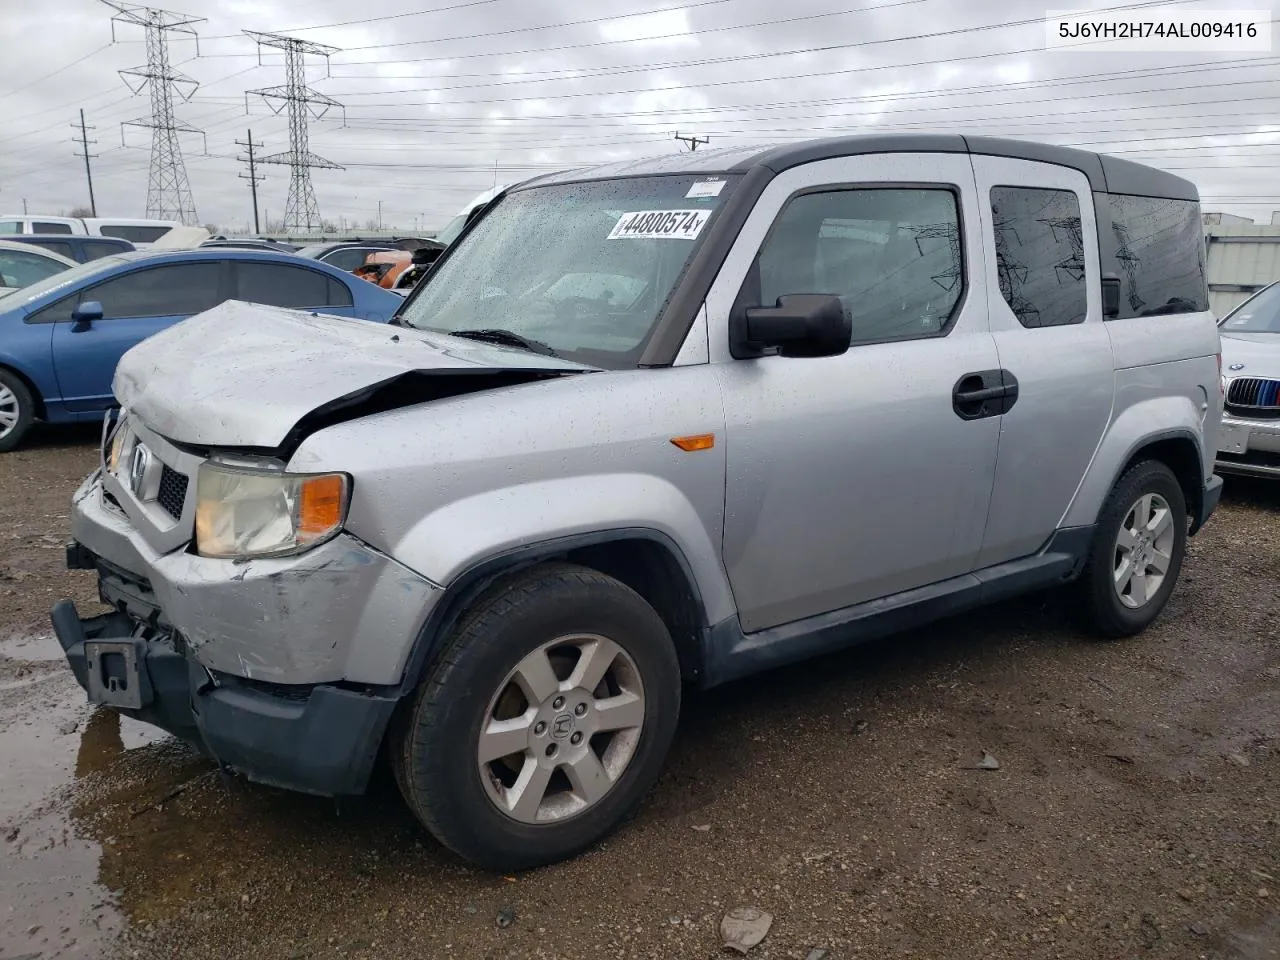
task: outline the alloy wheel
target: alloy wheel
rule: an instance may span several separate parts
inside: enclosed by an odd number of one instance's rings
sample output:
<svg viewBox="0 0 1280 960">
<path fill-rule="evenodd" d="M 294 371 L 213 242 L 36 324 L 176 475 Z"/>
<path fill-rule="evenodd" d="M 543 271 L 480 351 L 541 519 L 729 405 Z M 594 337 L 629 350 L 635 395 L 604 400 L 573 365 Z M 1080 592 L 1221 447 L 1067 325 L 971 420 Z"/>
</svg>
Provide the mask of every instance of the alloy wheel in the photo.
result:
<svg viewBox="0 0 1280 960">
<path fill-rule="evenodd" d="M 568 635 L 543 644 L 523 658 L 509 674 L 493 698 L 486 713 L 476 750 L 479 772 L 490 800 L 503 814 L 525 824 L 559 821 L 578 815 L 598 803 L 615 785 L 635 756 L 645 719 L 645 699 L 640 673 L 631 657 L 615 642 L 599 635 Z"/>
<path fill-rule="evenodd" d="M 1125 515 L 1115 542 L 1113 575 L 1114 587 L 1122 604 L 1131 609 L 1140 609 L 1159 593 L 1171 565 L 1176 536 L 1172 511 L 1168 502 L 1160 494 L 1148 493 L 1140 497 Z"/>
</svg>

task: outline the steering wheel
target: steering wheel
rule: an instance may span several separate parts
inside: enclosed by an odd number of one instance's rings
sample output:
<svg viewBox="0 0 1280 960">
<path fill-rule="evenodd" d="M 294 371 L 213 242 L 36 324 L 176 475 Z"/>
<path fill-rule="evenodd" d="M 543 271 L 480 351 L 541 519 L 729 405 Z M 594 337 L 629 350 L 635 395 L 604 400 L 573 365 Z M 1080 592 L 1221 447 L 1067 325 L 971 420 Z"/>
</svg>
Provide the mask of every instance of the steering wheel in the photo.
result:
<svg viewBox="0 0 1280 960">
<path fill-rule="evenodd" d="M 607 309 L 610 305 L 608 300 L 583 297 L 569 297 L 556 302 L 555 309 L 557 319 L 574 323 L 578 327 L 612 329 L 616 329 L 616 320 L 612 317 L 600 317 L 601 308 Z"/>
</svg>

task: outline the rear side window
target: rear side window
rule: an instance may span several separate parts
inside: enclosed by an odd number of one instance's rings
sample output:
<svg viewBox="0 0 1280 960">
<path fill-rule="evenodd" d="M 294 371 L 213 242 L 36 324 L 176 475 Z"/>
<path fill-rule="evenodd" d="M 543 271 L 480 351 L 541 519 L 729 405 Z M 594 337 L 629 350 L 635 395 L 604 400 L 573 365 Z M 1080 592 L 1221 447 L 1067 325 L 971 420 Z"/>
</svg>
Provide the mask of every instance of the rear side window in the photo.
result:
<svg viewBox="0 0 1280 960">
<path fill-rule="evenodd" d="M 1193 201 L 1107 194 L 1104 213 L 1109 214 L 1110 228 L 1106 226 L 1107 216 L 1100 216 L 1104 269 L 1120 277 L 1121 291 L 1119 319 L 1207 311 L 1208 307 L 1203 229 L 1199 204 Z"/>
<path fill-rule="evenodd" d="M 993 187 L 991 195 L 999 287 L 1002 297 L 1023 327 L 1036 328 L 1081 323 L 1087 315 L 1087 292 L 1080 204 L 1074 191 L 1021 187 Z"/>
<path fill-rule="evenodd" d="M 347 285 L 329 276 L 328 281 L 328 306 L 353 306 L 354 302 L 351 292 Z"/>
<path fill-rule="evenodd" d="M 101 224 L 100 230 L 101 235 L 120 238 L 136 243 L 153 243 L 172 229 L 166 226 L 147 226 L 116 224 Z"/>
<path fill-rule="evenodd" d="M 85 262 L 118 253 L 126 249 L 122 245 L 101 241 L 87 240 L 83 242 L 84 258 Z"/>
<path fill-rule="evenodd" d="M 41 222 L 37 221 L 33 223 L 33 232 L 45 234 L 64 234 L 69 235 L 74 232 L 69 224 L 52 222 Z"/>
<path fill-rule="evenodd" d="M 331 300 L 330 278 L 320 271 L 283 264 L 239 261 L 236 265 L 238 281 L 236 298 L 248 302 L 287 308 L 309 308 L 334 305 Z M 350 305 L 350 295 L 346 294 L 346 305 Z"/>
<path fill-rule="evenodd" d="M 803 194 L 792 199 L 780 214 L 758 256 L 759 303 L 771 306 L 787 294 L 818 293 L 839 296 L 850 318 L 855 344 L 937 336 L 946 331 L 964 290 L 957 197 L 950 189 L 880 188 L 833 190 Z"/>
<path fill-rule="evenodd" d="M 0 221 L 0 235 L 17 235 L 23 233 L 21 221 L 10 220 Z"/>
</svg>

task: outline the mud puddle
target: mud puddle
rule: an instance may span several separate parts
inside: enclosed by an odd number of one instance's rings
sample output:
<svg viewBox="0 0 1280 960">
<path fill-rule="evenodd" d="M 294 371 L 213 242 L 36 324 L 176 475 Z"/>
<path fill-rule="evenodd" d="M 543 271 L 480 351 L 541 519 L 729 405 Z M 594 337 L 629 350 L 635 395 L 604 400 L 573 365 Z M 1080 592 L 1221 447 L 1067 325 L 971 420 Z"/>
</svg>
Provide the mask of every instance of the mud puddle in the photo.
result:
<svg viewBox="0 0 1280 960">
<path fill-rule="evenodd" d="M 0 849 L 4 865 L 0 873 L 0 958 L 71 958 L 100 956 L 124 927 L 113 894 L 99 879 L 103 845 L 89 825 L 93 801 L 85 802 L 86 779 L 109 768 L 128 752 L 157 749 L 166 736 L 152 728 L 87 704 L 83 693 L 63 663 L 58 643 L 49 636 L 16 636 L 0 641 L 0 808 Z"/>
</svg>

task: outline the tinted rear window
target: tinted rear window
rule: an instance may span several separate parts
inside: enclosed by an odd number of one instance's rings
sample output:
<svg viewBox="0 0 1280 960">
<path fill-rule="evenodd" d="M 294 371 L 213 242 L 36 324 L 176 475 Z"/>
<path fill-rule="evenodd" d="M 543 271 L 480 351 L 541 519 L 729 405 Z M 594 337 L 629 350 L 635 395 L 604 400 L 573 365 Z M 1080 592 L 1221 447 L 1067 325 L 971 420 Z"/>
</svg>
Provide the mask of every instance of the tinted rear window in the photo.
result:
<svg viewBox="0 0 1280 960">
<path fill-rule="evenodd" d="M 129 250 L 121 244 L 96 240 L 85 240 L 83 244 L 85 261 L 92 260 Z"/>
<path fill-rule="evenodd" d="M 1191 201 L 1108 194 L 1105 204 L 1099 204 L 1101 250 L 1104 271 L 1118 275 L 1121 283 L 1120 318 L 1175 314 L 1208 310 L 1208 295 L 1205 271 L 1205 245 L 1199 204 Z"/>
<path fill-rule="evenodd" d="M 317 270 L 281 264 L 239 261 L 236 265 L 238 279 L 237 288 L 237 299 L 253 303 L 290 308 L 305 308 L 327 306 L 330 302 L 329 276 Z"/>
<path fill-rule="evenodd" d="M 33 232 L 37 233 L 52 234 L 65 234 L 69 235 L 73 233 L 72 227 L 68 224 L 52 222 L 43 222 L 37 221 L 33 223 Z"/>
<path fill-rule="evenodd" d="M 167 226 L 146 226 L 115 224 L 102 224 L 99 231 L 103 236 L 118 237 L 134 243 L 153 243 L 172 229 Z"/>
<path fill-rule="evenodd" d="M 991 195 L 1000 292 L 1010 309 L 1024 327 L 1033 328 L 1073 324 L 1084 321 L 1087 313 L 1087 295 L 1080 205 L 1076 193 L 1062 190 L 1020 187 L 993 187 Z"/>
</svg>

